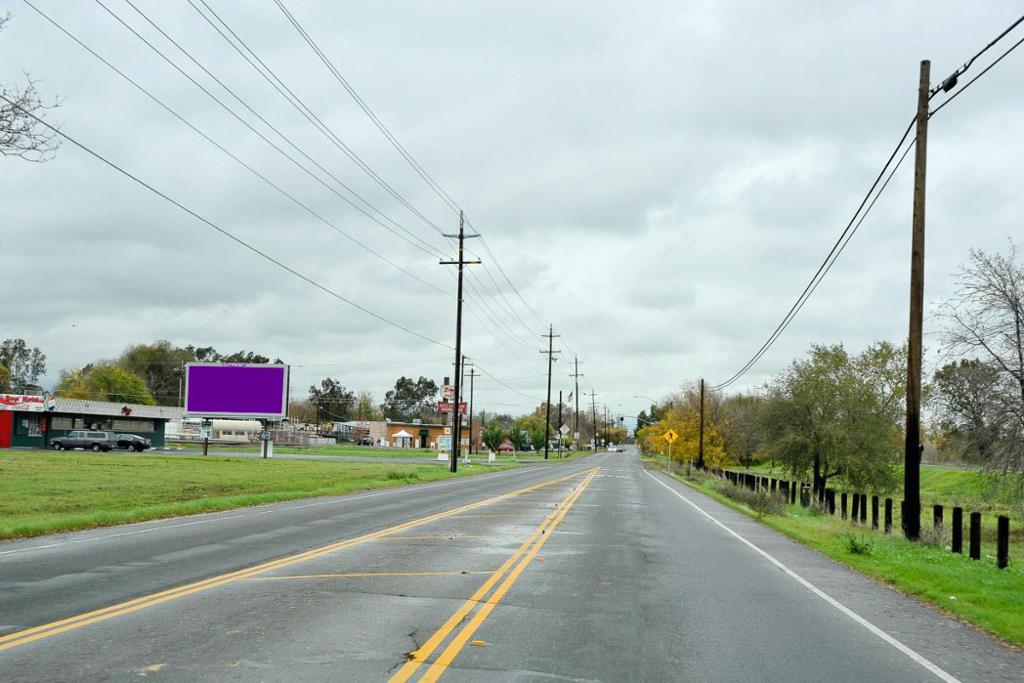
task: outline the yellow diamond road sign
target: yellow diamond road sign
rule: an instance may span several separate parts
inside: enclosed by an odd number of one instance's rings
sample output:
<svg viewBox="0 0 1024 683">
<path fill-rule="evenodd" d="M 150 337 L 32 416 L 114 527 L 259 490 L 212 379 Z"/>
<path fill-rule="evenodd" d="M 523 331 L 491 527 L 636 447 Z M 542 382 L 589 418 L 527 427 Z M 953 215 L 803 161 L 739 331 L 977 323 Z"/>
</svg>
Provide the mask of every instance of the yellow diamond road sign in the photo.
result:
<svg viewBox="0 0 1024 683">
<path fill-rule="evenodd" d="M 674 429 L 669 429 L 663 434 L 663 438 L 670 444 L 677 440 L 678 436 Z"/>
</svg>

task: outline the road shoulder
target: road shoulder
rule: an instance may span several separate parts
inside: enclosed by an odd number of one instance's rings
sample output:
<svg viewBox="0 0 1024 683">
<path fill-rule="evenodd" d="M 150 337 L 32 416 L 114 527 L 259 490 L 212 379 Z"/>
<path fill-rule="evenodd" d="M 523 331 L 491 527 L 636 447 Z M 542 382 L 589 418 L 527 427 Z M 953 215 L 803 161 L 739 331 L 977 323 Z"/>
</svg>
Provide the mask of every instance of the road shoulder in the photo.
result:
<svg viewBox="0 0 1024 683">
<path fill-rule="evenodd" d="M 663 473 L 647 470 L 650 477 L 673 490 L 703 512 L 774 558 L 849 610 L 947 672 L 964 680 L 1019 680 L 1024 667 L 1024 654 L 982 632 L 976 628 L 839 563 L 813 549 L 807 547 Z M 851 618 L 836 609 L 836 619 Z M 795 581 L 793 590 L 808 590 Z"/>
</svg>

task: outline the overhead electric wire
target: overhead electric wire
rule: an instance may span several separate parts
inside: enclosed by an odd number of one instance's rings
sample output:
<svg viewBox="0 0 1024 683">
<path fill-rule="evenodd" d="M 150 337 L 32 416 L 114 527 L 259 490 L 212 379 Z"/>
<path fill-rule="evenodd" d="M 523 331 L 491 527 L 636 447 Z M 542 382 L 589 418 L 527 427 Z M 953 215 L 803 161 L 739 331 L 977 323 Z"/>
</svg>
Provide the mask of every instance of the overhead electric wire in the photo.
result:
<svg viewBox="0 0 1024 683">
<path fill-rule="evenodd" d="M 457 214 L 462 210 L 458 205 L 409 153 L 348 82 L 310 35 L 301 25 L 281 0 L 275 0 L 275 3 L 295 29 L 336 79 L 392 145 L 420 177 L 451 210 Z"/>
<path fill-rule="evenodd" d="M 929 119 L 955 99 L 980 78 L 984 75 L 1024 42 L 1024 38 L 1021 38 L 995 60 L 941 103 L 934 109 L 929 112 Z"/>
<path fill-rule="evenodd" d="M 26 0 L 26 4 L 36 10 L 40 15 L 77 44 L 174 117 L 223 153 L 275 190 L 335 231 L 368 252 L 409 277 L 440 293 L 450 297 L 450 293 L 425 280 L 404 268 L 339 227 L 277 184 L 226 148 L 189 121 L 143 86 L 102 56 L 57 22 Z"/>
<path fill-rule="evenodd" d="M 198 8 L 193 0 L 188 0 L 190 6 L 208 22 L 221 36 L 237 52 L 294 107 L 302 114 L 333 144 L 364 172 L 411 212 L 440 235 L 444 231 L 432 222 L 386 181 L 334 133 L 292 89 L 287 86 L 277 75 L 249 46 L 205 0 L 199 0 L 202 4 L 246 51 L 259 63 L 259 68 L 225 35 L 223 31 Z"/>
<path fill-rule="evenodd" d="M 484 368 L 478 364 L 474 366 L 488 377 L 497 382 L 502 386 L 507 389 L 523 396 L 535 402 L 536 398 L 509 385 L 489 372 Z"/>
<path fill-rule="evenodd" d="M 211 221 L 99 153 L 16 103 L 0 92 L 0 99 L 70 143 L 124 176 L 130 179 L 199 221 L 238 244 L 298 278 L 342 302 L 390 326 L 435 345 L 448 349 L 453 347 L 387 318 L 344 296 L 279 260 Z"/>
<path fill-rule="evenodd" d="M 525 307 L 542 325 L 547 326 L 553 324 L 544 318 L 527 302 L 501 266 L 489 245 L 485 237 L 481 236 L 481 243 L 493 261 L 499 272 Z"/>
<path fill-rule="evenodd" d="M 130 0 L 123 0 L 127 4 L 180 52 L 236 100 L 240 104 L 290 146 L 308 159 L 327 174 L 331 174 L 301 149 L 287 136 L 265 118 L 203 64 L 136 5 Z M 333 179 L 353 195 L 358 200 L 377 215 L 421 244 L 423 249 L 436 254 L 441 253 L 437 248 L 403 226 L 353 190 L 346 184 L 331 175 Z M 312 124 L 316 125 L 309 116 L 300 110 Z M 271 81 L 271 85 L 280 90 Z M 211 24 L 215 29 L 219 31 L 215 25 Z"/>
<path fill-rule="evenodd" d="M 275 3 L 290 23 L 329 71 L 391 144 L 429 187 L 456 213 L 460 212 L 460 207 L 440 185 L 435 181 L 406 149 L 341 73 L 326 54 L 281 0 L 275 0 Z M 501 267 L 495 255 L 485 243 L 484 245 L 494 263 L 510 286 L 529 311 L 545 326 L 551 324 L 540 316 L 536 312 L 522 296 Z M 534 333 L 506 299 L 505 303 L 514 316 L 530 334 Z M 504 294 L 495 281 L 496 288 L 504 299 Z M 488 271 L 488 276 L 493 280 L 493 276 Z M 488 270 L 485 262 L 484 269 Z M 199 0 L 205 4 L 205 0 Z"/>
<path fill-rule="evenodd" d="M 371 220 L 396 236 L 432 256 L 437 254 L 430 251 L 430 245 L 424 246 L 401 234 L 334 188 L 321 178 L 307 168 L 247 121 L 189 74 L 120 17 L 99 0 L 93 0 L 102 8 L 154 52 L 224 110 L 298 168 L 339 198 Z M 339 185 L 363 203 L 372 206 L 340 179 L 288 139 L 284 138 L 287 143 Z M 22 0 L 41 15 L 46 16 L 28 0 Z M 51 23 L 57 24 L 50 18 Z M 374 207 L 374 211 L 381 212 Z"/>
<path fill-rule="evenodd" d="M 954 87 L 959 76 L 966 72 L 979 57 L 1003 39 L 1003 38 L 1024 21 L 1024 15 L 1022 15 L 1002 32 L 987 44 L 960 67 L 957 69 L 937 86 L 929 91 L 929 99 L 937 94 L 941 91 L 948 91 Z M 1015 48 L 1016 44 L 1005 53 L 985 70 L 988 70 Z"/>
<path fill-rule="evenodd" d="M 862 217 L 858 223 L 858 216 L 866 216 L 870 209 L 864 210 L 866 206 L 902 147 L 914 125 L 916 119 L 912 119 L 895 147 L 844 229 L 810 280 L 782 320 L 752 357 L 735 373 L 724 381 L 708 387 L 712 390 L 724 389 L 745 374 L 767 351 L 771 347 L 794 318 L 834 262 L 844 246 L 844 239 L 859 227 Z M 877 192 L 880 196 L 881 189 Z"/>
</svg>

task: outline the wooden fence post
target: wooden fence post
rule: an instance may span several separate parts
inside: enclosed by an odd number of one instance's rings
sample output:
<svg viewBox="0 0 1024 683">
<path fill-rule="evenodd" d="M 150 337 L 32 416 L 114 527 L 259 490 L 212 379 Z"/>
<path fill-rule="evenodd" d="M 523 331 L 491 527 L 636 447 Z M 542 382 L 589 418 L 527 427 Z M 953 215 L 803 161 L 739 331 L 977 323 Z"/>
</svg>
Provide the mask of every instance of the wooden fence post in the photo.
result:
<svg viewBox="0 0 1024 683">
<path fill-rule="evenodd" d="M 997 519 L 997 567 L 1003 569 L 1008 566 L 1009 554 L 1009 517 L 1000 515 Z"/>
<path fill-rule="evenodd" d="M 891 534 L 893 517 L 893 502 L 891 498 L 886 498 L 885 503 L 885 509 L 884 532 L 886 534 Z"/>
<path fill-rule="evenodd" d="M 859 520 L 860 498 L 860 494 L 855 492 L 853 495 L 851 511 L 851 521 L 855 523 Z"/>
<path fill-rule="evenodd" d="M 963 548 L 963 511 L 961 507 L 954 507 L 952 511 L 952 537 L 951 548 L 952 552 L 962 554 Z"/>
<path fill-rule="evenodd" d="M 826 489 L 826 503 L 827 509 L 830 515 L 835 515 L 836 508 L 835 501 L 835 490 L 830 488 Z"/>
<path fill-rule="evenodd" d="M 841 492 L 841 519 L 846 520 L 848 516 L 848 498 L 846 492 Z"/>
<path fill-rule="evenodd" d="M 970 526 L 969 553 L 970 559 L 979 560 L 981 555 L 980 549 L 981 539 L 981 513 L 973 511 L 970 515 Z"/>
<path fill-rule="evenodd" d="M 878 530 L 879 526 L 879 497 L 876 495 L 872 495 L 872 504 L 871 517 L 872 529 Z"/>
<path fill-rule="evenodd" d="M 861 494 L 861 500 L 860 521 L 863 525 L 867 523 L 867 494 Z"/>
<path fill-rule="evenodd" d="M 934 504 L 933 507 L 933 527 L 937 529 L 943 526 L 944 511 L 942 504 Z"/>
</svg>

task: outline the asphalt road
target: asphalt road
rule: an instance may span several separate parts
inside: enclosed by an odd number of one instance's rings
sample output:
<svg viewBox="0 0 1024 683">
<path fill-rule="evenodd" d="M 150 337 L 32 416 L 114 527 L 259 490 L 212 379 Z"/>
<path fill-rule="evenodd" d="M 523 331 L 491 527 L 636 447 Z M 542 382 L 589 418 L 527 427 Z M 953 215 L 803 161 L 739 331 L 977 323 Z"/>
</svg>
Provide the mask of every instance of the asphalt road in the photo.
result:
<svg viewBox="0 0 1024 683">
<path fill-rule="evenodd" d="M 823 681 L 1021 680 L 1024 656 L 956 621 L 848 570 L 663 476 L 646 472 L 633 452 L 365 494 L 279 504 L 228 512 L 0 544 L 0 681 L 113 680 L 235 681 L 404 680 Z"/>
</svg>

